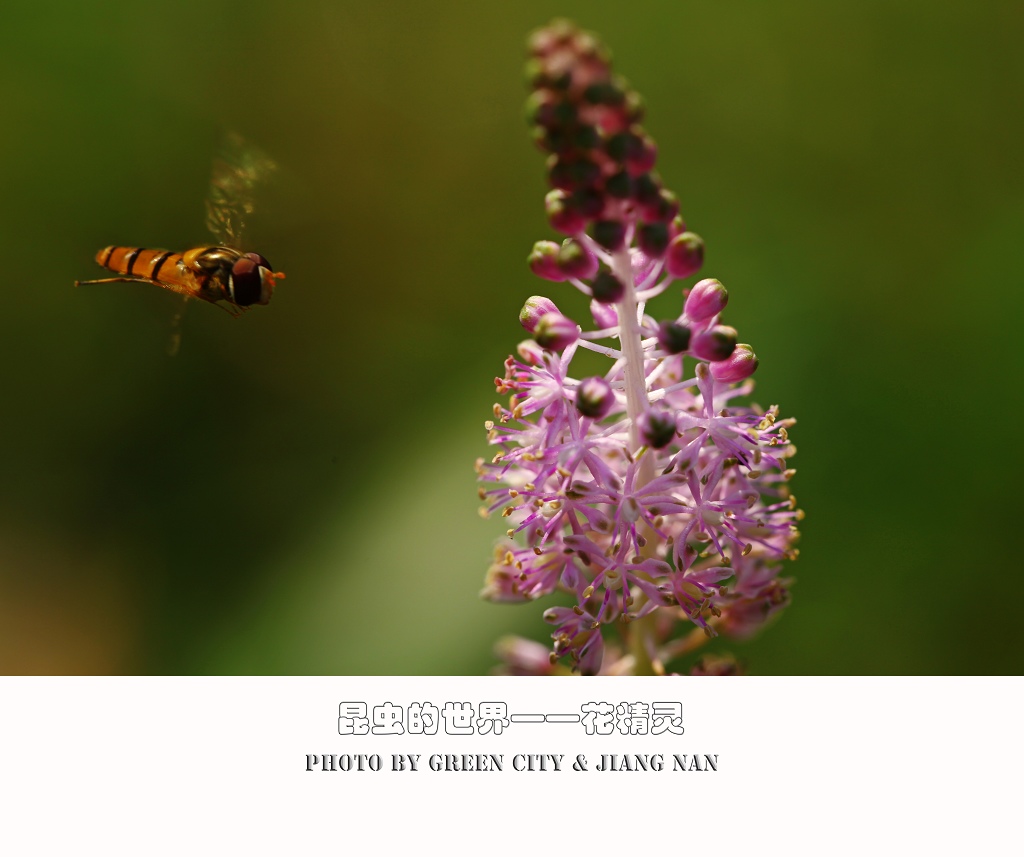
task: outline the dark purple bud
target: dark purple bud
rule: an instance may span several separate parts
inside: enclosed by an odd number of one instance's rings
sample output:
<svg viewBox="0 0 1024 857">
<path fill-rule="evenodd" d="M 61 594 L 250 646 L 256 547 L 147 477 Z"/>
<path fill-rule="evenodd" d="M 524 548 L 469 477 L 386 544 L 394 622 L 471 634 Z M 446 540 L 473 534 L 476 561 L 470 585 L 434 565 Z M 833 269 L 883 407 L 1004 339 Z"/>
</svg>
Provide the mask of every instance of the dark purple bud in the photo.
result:
<svg viewBox="0 0 1024 857">
<path fill-rule="evenodd" d="M 564 241 L 557 254 L 557 264 L 559 269 L 564 275 L 563 279 L 569 277 L 580 279 L 589 279 L 597 273 L 599 265 L 598 258 L 577 240 L 570 238 Z"/>
<path fill-rule="evenodd" d="M 673 220 L 679 212 L 679 203 L 675 194 L 665 188 L 661 188 L 656 198 L 649 203 L 640 204 L 641 213 L 645 220 L 667 223 Z"/>
<path fill-rule="evenodd" d="M 549 170 L 549 183 L 554 187 L 569 190 L 591 186 L 596 182 L 600 175 L 600 167 L 594 162 L 585 158 L 577 158 L 572 160 L 558 159 L 554 162 Z"/>
<path fill-rule="evenodd" d="M 633 199 L 637 202 L 639 206 L 647 206 L 656 205 L 659 199 L 662 188 L 660 181 L 649 173 L 645 173 L 634 176 L 633 185 Z"/>
<path fill-rule="evenodd" d="M 662 257 L 666 252 L 669 242 L 669 229 L 666 223 L 656 222 L 658 223 L 646 223 L 640 226 L 637 235 L 639 247 L 646 256 L 657 259 Z"/>
<path fill-rule="evenodd" d="M 688 326 L 679 322 L 666 320 L 660 323 L 657 337 L 659 344 L 663 350 L 670 354 L 678 354 L 684 352 L 689 348 L 691 337 L 691 331 Z"/>
<path fill-rule="evenodd" d="M 626 167 L 632 175 L 637 176 L 647 173 L 655 166 L 657 155 L 657 147 L 652 138 L 641 132 L 637 137 L 639 145 L 634 144 L 628 148 L 626 159 Z"/>
<path fill-rule="evenodd" d="M 583 379 L 580 383 L 576 395 L 576 407 L 582 415 L 595 419 L 602 419 L 610 413 L 615 403 L 615 396 L 610 384 L 602 377 L 596 376 Z"/>
<path fill-rule="evenodd" d="M 542 296 L 531 296 L 525 303 L 520 312 L 519 319 L 526 332 L 534 333 L 541 318 L 550 313 L 558 314 L 558 307 L 549 299 Z"/>
<path fill-rule="evenodd" d="M 590 150 L 596 148 L 600 143 L 600 136 L 596 128 L 591 125 L 579 125 L 572 131 L 571 138 L 572 147 L 578 150 Z"/>
<path fill-rule="evenodd" d="M 568 277 L 559 264 L 559 254 L 560 248 L 558 244 L 552 241 L 537 241 L 528 257 L 528 263 L 532 272 L 538 276 L 551 281 L 560 282 L 565 281 Z"/>
<path fill-rule="evenodd" d="M 633 180 L 627 171 L 622 170 L 607 178 L 605 182 L 605 190 L 611 196 L 617 199 L 627 199 L 633 194 Z"/>
<path fill-rule="evenodd" d="M 623 297 L 625 290 L 624 284 L 609 271 L 603 270 L 594 278 L 592 286 L 593 297 L 596 301 L 607 304 L 616 303 Z"/>
<path fill-rule="evenodd" d="M 605 206 L 605 199 L 603 193 L 592 187 L 587 187 L 576 191 L 573 195 L 572 200 L 573 204 L 585 219 L 591 220 L 600 216 L 604 210 Z"/>
<path fill-rule="evenodd" d="M 702 279 L 692 287 L 686 299 L 684 309 L 687 317 L 695 321 L 701 321 L 713 317 L 724 309 L 728 301 L 728 293 L 724 286 L 716 279 Z"/>
<path fill-rule="evenodd" d="M 612 160 L 618 163 L 625 163 L 627 157 L 632 149 L 642 147 L 639 139 L 635 135 L 628 132 L 621 132 L 609 136 L 605 143 L 605 152 Z"/>
<path fill-rule="evenodd" d="M 617 106 L 623 104 L 626 100 L 626 92 L 614 82 L 605 80 L 590 84 L 583 92 L 583 99 L 589 104 L 594 105 Z"/>
<path fill-rule="evenodd" d="M 585 228 L 586 222 L 584 217 L 567 193 L 563 190 L 556 190 L 549 191 L 545 198 L 545 208 L 549 221 L 554 228 L 561 232 L 571 235 L 579 233 Z"/>
<path fill-rule="evenodd" d="M 757 369 L 759 362 L 750 345 L 746 344 L 737 344 L 731 356 L 723 361 L 710 363 L 710 371 L 715 380 L 725 382 L 735 382 L 743 380 L 752 375 Z"/>
<path fill-rule="evenodd" d="M 694 355 L 704 360 L 714 362 L 726 360 L 733 354 L 737 344 L 737 331 L 732 327 L 721 325 L 717 325 L 709 329 L 696 334 L 691 341 L 691 350 Z"/>
<path fill-rule="evenodd" d="M 529 97 L 526 104 L 526 118 L 529 123 L 547 128 L 566 124 L 566 119 L 564 115 L 566 106 L 575 115 L 575 108 L 565 102 L 549 90 L 539 90 L 532 93 Z M 573 116 L 569 116 L 567 121 L 572 121 Z"/>
<path fill-rule="evenodd" d="M 579 334 L 578 326 L 575 322 L 556 311 L 547 313 L 540 318 L 533 332 L 535 341 L 544 348 L 553 351 L 560 351 L 578 340 Z"/>
<path fill-rule="evenodd" d="M 554 155 L 549 162 L 548 171 L 548 182 L 554 188 L 569 191 L 573 190 L 575 186 L 571 172 L 571 166 L 569 162 Z"/>
<path fill-rule="evenodd" d="M 593 224 L 591 232 L 595 241 L 612 252 L 619 250 L 624 246 L 626 229 L 625 224 L 616 220 L 598 220 Z"/>
<path fill-rule="evenodd" d="M 676 416 L 674 412 L 663 407 L 655 406 L 642 413 L 637 419 L 637 425 L 640 435 L 648 446 L 656 449 L 660 449 L 668 445 L 676 435 Z"/>
<path fill-rule="evenodd" d="M 673 277 L 682 278 L 689 276 L 699 271 L 703 264 L 704 256 L 704 242 L 699 236 L 692 232 L 683 232 L 671 240 L 666 255 L 666 268 Z"/>
</svg>

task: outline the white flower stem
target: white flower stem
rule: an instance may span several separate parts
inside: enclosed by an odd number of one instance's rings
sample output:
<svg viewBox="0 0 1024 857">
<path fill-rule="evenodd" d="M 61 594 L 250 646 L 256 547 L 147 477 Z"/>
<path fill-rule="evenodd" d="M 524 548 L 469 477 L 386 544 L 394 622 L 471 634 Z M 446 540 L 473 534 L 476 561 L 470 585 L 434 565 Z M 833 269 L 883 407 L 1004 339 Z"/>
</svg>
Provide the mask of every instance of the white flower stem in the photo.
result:
<svg viewBox="0 0 1024 857">
<path fill-rule="evenodd" d="M 624 362 L 624 379 L 627 404 L 627 414 L 630 424 L 630 445 L 634 454 L 644 443 L 639 432 L 637 419 L 650 405 L 647 392 L 641 329 L 638 317 L 638 306 L 629 251 L 624 249 L 615 253 L 612 260 L 612 272 L 626 289 L 618 304 L 619 336 Z M 653 613 L 646 617 L 629 623 L 623 632 L 634 660 L 634 672 L 638 675 L 648 675 L 657 673 L 647 646 L 653 638 Z M 642 457 L 633 491 L 639 490 L 654 478 L 654 455 L 647 451 Z M 657 543 L 648 527 L 644 527 L 646 544 L 640 553 L 649 557 L 655 555 Z M 638 600 L 637 607 L 646 599 L 641 592 L 634 595 Z"/>
<path fill-rule="evenodd" d="M 641 330 L 638 318 L 638 307 L 630 257 L 627 250 L 619 250 L 613 257 L 612 272 L 625 288 L 623 296 L 618 304 L 619 328 L 619 338 L 624 359 L 624 378 L 627 403 L 627 415 L 630 421 L 630 443 L 633 453 L 643 445 L 637 422 L 640 415 L 646 411 L 650 403 L 647 395 Z M 641 466 L 637 487 L 641 487 L 654 477 L 653 456 L 646 456 Z"/>
</svg>

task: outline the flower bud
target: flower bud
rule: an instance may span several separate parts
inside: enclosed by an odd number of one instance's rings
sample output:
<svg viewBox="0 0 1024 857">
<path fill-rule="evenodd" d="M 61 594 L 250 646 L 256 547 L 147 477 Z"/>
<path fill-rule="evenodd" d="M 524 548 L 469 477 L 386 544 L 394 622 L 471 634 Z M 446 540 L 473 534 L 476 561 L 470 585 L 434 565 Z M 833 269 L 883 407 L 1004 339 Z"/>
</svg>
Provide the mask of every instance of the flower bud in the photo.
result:
<svg viewBox="0 0 1024 857">
<path fill-rule="evenodd" d="M 654 168 L 657 157 L 657 147 L 653 139 L 644 132 L 639 135 L 635 135 L 635 142 L 631 140 L 626 153 L 626 167 L 632 175 L 637 176 L 648 172 Z"/>
<path fill-rule="evenodd" d="M 637 418 L 637 426 L 641 436 L 646 444 L 652 448 L 659 449 L 668 445 L 676 435 L 676 413 L 663 407 L 656 406 L 647 410 Z"/>
<path fill-rule="evenodd" d="M 680 206 L 678 199 L 674 193 L 662 187 L 656 197 L 649 202 L 641 205 L 641 214 L 645 220 L 653 222 L 669 223 L 678 215 Z"/>
<path fill-rule="evenodd" d="M 576 109 L 572 104 L 562 100 L 550 90 L 540 89 L 533 92 L 529 97 L 526 104 L 526 116 L 528 123 L 548 127 L 555 127 L 568 125 L 576 119 Z"/>
<path fill-rule="evenodd" d="M 533 332 L 535 341 L 544 348 L 553 351 L 560 351 L 578 340 L 579 334 L 578 326 L 575 322 L 555 310 L 544 314 L 537 323 Z"/>
<path fill-rule="evenodd" d="M 634 177 L 632 199 L 640 206 L 656 205 L 660 197 L 662 187 L 660 180 L 648 173 L 645 173 Z"/>
<path fill-rule="evenodd" d="M 526 331 L 532 334 L 536 330 L 539 320 L 546 314 L 559 312 L 557 306 L 548 298 L 541 296 L 531 296 L 525 303 L 519 314 L 519 320 Z"/>
<path fill-rule="evenodd" d="M 516 349 L 523 362 L 529 365 L 541 365 L 543 361 L 544 351 L 534 340 L 523 340 L 518 344 Z"/>
<path fill-rule="evenodd" d="M 640 226 L 638 232 L 638 245 L 645 255 L 654 258 L 659 258 L 664 255 L 669 243 L 669 232 L 667 224 L 659 222 L 645 223 Z"/>
<path fill-rule="evenodd" d="M 586 187 L 577 190 L 572 196 L 571 204 L 586 221 L 599 217 L 604 211 L 606 204 L 605 195 L 594 187 Z"/>
<path fill-rule="evenodd" d="M 723 361 L 730 357 L 736 348 L 737 332 L 734 328 L 722 325 L 717 325 L 694 336 L 691 341 L 691 350 L 694 355 L 702 359 L 712 362 Z"/>
<path fill-rule="evenodd" d="M 552 241 L 537 241 L 528 257 L 528 264 L 532 272 L 539 277 L 552 281 L 559 282 L 566 280 L 568 276 L 559 265 L 559 245 Z"/>
<path fill-rule="evenodd" d="M 616 163 L 623 164 L 631 153 L 635 156 L 642 148 L 642 142 L 637 135 L 624 131 L 613 134 L 606 139 L 605 146 L 606 154 Z"/>
<path fill-rule="evenodd" d="M 721 312 L 728 303 L 728 293 L 724 286 L 716 279 L 703 279 L 693 286 L 687 297 L 684 306 L 684 310 L 688 318 L 695 321 L 703 321 Z"/>
<path fill-rule="evenodd" d="M 667 320 L 660 323 L 657 337 L 660 347 L 669 354 L 678 354 L 684 352 L 689 348 L 691 337 L 691 329 L 683 323 Z"/>
<path fill-rule="evenodd" d="M 643 282 L 647 279 L 657 262 L 657 258 L 648 255 L 641 249 L 635 248 L 630 252 L 631 270 L 634 283 L 638 284 Z"/>
<path fill-rule="evenodd" d="M 577 157 L 572 159 L 556 159 L 549 169 L 548 176 L 549 182 L 553 187 L 568 190 L 591 186 L 600 177 L 600 167 L 593 161 L 586 158 Z"/>
<path fill-rule="evenodd" d="M 750 345 L 746 344 L 738 344 L 730 357 L 725 360 L 711 363 L 710 370 L 713 378 L 718 381 L 727 382 L 735 382 L 743 380 L 751 376 L 757 370 L 759 362 Z"/>
<path fill-rule="evenodd" d="M 608 381 L 599 376 L 584 378 L 580 383 L 576 393 L 576 408 L 584 416 L 596 419 L 602 419 L 610 413 L 615 403 L 615 395 Z"/>
<path fill-rule="evenodd" d="M 571 238 L 565 240 L 557 253 L 557 265 L 560 271 L 564 276 L 580 279 L 590 279 L 598 270 L 599 264 L 596 256 L 583 246 L 580 242 Z"/>
<path fill-rule="evenodd" d="M 621 249 L 624 243 L 626 230 L 625 224 L 616 220 L 598 220 L 593 224 L 592 231 L 593 238 L 600 245 L 613 252 Z"/>
<path fill-rule="evenodd" d="M 601 303 L 616 303 L 621 299 L 625 291 L 623 283 L 609 271 L 600 271 L 594 280 L 592 285 L 593 299 Z"/>
<path fill-rule="evenodd" d="M 689 276 L 697 272 L 703 265 L 705 245 L 702 239 L 693 232 L 684 232 L 676 236 L 670 243 L 666 256 L 666 268 L 673 277 L 682 278 Z"/>
<path fill-rule="evenodd" d="M 565 191 L 556 189 L 549 192 L 545 198 L 545 208 L 549 221 L 554 228 L 561 232 L 571 235 L 581 232 L 586 224 L 584 217 Z"/>
<path fill-rule="evenodd" d="M 627 170 L 622 170 L 610 176 L 605 181 L 605 191 L 611 196 L 618 199 L 628 199 L 631 195 L 633 191 L 633 181 Z"/>
<path fill-rule="evenodd" d="M 618 325 L 618 312 L 614 305 L 602 303 L 596 300 L 591 300 L 590 309 L 593 318 L 599 329 L 606 329 L 614 327 Z"/>
</svg>

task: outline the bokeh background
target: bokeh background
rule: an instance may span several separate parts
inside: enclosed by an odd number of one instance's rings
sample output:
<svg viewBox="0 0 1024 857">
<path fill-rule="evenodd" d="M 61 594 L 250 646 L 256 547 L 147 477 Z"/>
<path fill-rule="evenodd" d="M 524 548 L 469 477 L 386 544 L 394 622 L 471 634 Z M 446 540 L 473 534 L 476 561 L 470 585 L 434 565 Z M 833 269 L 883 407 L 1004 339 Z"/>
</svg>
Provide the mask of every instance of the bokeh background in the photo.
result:
<svg viewBox="0 0 1024 857">
<path fill-rule="evenodd" d="M 522 48 L 528 30 L 563 14 L 600 33 L 649 107 L 645 125 L 661 146 L 660 171 L 709 249 L 704 273 L 723 280 L 732 298 L 726 317 L 761 357 L 758 398 L 798 417 L 795 491 L 807 513 L 792 607 L 753 642 L 715 642 L 759 673 L 1020 673 L 1024 648 L 1024 586 L 1019 547 L 1022 279 L 1024 228 L 1024 5 L 1016 2 L 559 2 L 104 2 L 34 2 L 6 4 L 0 45 L 0 673 L 485 673 L 494 639 L 510 631 L 546 639 L 540 606 L 491 606 L 476 597 L 501 523 L 478 518 L 473 469 L 502 361 L 522 336 L 516 313 L 527 295 L 562 288 L 533 279 L 524 262 L 534 240 L 553 236 L 542 215 L 543 167 L 523 124 Z M 250 244 L 288 274 L 271 303 L 238 321 L 198 303 L 184 315 L 180 355 L 165 355 L 177 300 L 160 290 L 125 284 L 72 289 L 73 280 L 102 275 L 92 255 L 109 243 L 182 249 L 208 242 L 202 217 L 211 160 L 227 128 L 249 137 L 280 164 L 250 225 Z M 674 311 L 667 296 L 651 307 L 659 315 Z"/>
</svg>

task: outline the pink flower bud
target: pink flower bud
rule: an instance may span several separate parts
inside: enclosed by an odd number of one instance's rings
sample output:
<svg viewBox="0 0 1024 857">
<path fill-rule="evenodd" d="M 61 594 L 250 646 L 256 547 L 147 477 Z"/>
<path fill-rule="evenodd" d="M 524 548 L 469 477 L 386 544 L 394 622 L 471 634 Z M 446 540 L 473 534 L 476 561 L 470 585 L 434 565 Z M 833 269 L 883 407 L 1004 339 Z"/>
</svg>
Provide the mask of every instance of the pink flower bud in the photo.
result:
<svg viewBox="0 0 1024 857">
<path fill-rule="evenodd" d="M 609 383 L 602 377 L 597 376 L 582 379 L 576 392 L 576 408 L 582 415 L 596 419 L 601 419 L 608 415 L 615 403 L 614 393 Z"/>
<path fill-rule="evenodd" d="M 723 310 L 728 303 L 728 293 L 724 286 L 716 279 L 703 279 L 693 286 L 687 297 L 684 306 L 684 310 L 688 318 L 694 321 L 700 321 L 710 318 Z"/>
<path fill-rule="evenodd" d="M 557 306 L 548 298 L 541 296 L 531 296 L 525 303 L 519 314 L 519 319 L 523 327 L 531 334 L 535 332 L 539 320 L 546 314 L 559 312 Z"/>
<path fill-rule="evenodd" d="M 558 263 L 559 245 L 551 241 L 537 241 L 534 246 L 528 258 L 528 263 L 531 270 L 536 276 L 552 281 L 559 282 L 567 280 L 567 275 L 560 267 Z"/>
<path fill-rule="evenodd" d="M 554 228 L 566 234 L 572 235 L 583 231 L 587 221 L 567 193 L 562 190 L 552 190 L 545 196 L 545 208 L 549 221 Z"/>
<path fill-rule="evenodd" d="M 759 362 L 750 345 L 746 344 L 738 344 L 730 357 L 725 360 L 711 363 L 710 370 L 713 378 L 718 381 L 727 382 L 735 382 L 743 380 L 751 376 L 757 370 Z"/>
<path fill-rule="evenodd" d="M 699 236 L 691 232 L 683 232 L 671 240 L 666 255 L 666 268 L 673 277 L 682 278 L 689 276 L 697 272 L 702 267 L 704 258 L 704 242 Z"/>
<path fill-rule="evenodd" d="M 617 310 L 613 304 L 605 304 L 593 299 L 590 306 L 590 310 L 593 318 L 599 329 L 606 329 L 614 327 L 618 325 L 618 315 Z"/>
<path fill-rule="evenodd" d="M 734 328 L 722 325 L 717 325 L 697 334 L 691 339 L 691 353 L 700 358 L 712 362 L 724 361 L 731 356 L 736 348 L 737 332 Z"/>
<path fill-rule="evenodd" d="M 544 348 L 553 351 L 560 351 L 578 340 L 580 334 L 576 322 L 554 310 L 543 315 L 537 323 L 533 332 L 535 341 Z"/>
<path fill-rule="evenodd" d="M 544 350 L 533 340 L 523 340 L 517 346 L 517 352 L 525 363 L 536 366 L 543 363 Z"/>
<path fill-rule="evenodd" d="M 580 279 L 589 279 L 597 273 L 599 265 L 598 258 L 579 242 L 571 238 L 564 241 L 557 255 L 557 265 L 563 275 L 563 279 L 570 277 Z"/>
</svg>

